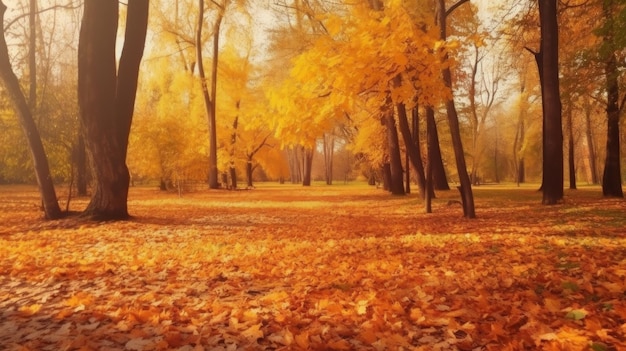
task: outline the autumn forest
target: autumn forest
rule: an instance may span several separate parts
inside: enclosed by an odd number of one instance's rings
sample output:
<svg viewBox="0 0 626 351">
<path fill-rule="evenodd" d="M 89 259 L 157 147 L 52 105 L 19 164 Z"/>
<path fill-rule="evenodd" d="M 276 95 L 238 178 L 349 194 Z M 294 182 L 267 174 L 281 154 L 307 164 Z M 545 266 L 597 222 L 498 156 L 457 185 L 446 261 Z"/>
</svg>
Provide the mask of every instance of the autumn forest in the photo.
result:
<svg viewBox="0 0 626 351">
<path fill-rule="evenodd" d="M 125 0 L 0 0 L 0 342 L 0 350 L 616 350 L 626 349 L 626 206 L 622 192 L 624 137 L 621 114 L 626 101 L 626 2 L 619 0 L 456 1 L 436 0 Z"/>
</svg>

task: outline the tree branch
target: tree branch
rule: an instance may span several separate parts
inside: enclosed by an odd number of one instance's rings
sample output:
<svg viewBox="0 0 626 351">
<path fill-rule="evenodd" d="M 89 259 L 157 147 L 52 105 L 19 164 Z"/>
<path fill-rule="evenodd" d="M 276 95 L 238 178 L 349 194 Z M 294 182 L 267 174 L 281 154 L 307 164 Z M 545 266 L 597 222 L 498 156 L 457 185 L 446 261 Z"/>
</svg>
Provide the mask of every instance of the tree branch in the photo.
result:
<svg viewBox="0 0 626 351">
<path fill-rule="evenodd" d="M 76 5 L 72 0 L 72 2 L 66 5 L 55 5 L 51 7 L 37 11 L 36 14 L 39 14 L 53 10 L 59 9 L 72 10 L 79 8 L 81 5 L 79 1 Z M 9 22 L 4 26 L 4 32 L 7 32 L 10 27 L 20 20 L 26 17 L 30 16 L 30 13 L 25 13 L 15 18 Z"/>
<path fill-rule="evenodd" d="M 453 5 L 447 10 L 446 10 L 445 14 L 446 18 L 448 16 L 455 10 L 463 4 L 470 1 L 471 0 L 459 0 L 458 2 Z"/>
</svg>

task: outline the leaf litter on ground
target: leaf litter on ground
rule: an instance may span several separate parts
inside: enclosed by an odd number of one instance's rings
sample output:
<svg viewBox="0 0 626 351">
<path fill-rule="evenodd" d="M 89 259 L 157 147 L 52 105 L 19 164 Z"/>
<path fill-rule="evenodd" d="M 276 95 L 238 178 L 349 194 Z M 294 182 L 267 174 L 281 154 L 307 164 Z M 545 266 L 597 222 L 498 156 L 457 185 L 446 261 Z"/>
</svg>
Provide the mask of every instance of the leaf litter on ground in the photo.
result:
<svg viewBox="0 0 626 351">
<path fill-rule="evenodd" d="M 540 206 L 532 188 L 480 187 L 476 191 L 479 219 L 463 220 L 459 209 L 446 203 L 457 194 L 442 192 L 434 204 L 434 214 L 424 214 L 418 195 L 392 197 L 374 188 L 347 186 L 321 187 L 264 186 L 250 192 L 200 191 L 182 196 L 144 188 L 132 188 L 129 204 L 133 220 L 107 223 L 85 222 L 73 218 L 45 222 L 38 217 L 36 192 L 27 187 L 16 193 L 13 187 L 0 188 L 3 225 L 0 229 L 0 344 L 10 350 L 541 350 L 617 350 L 626 348 L 626 240 L 623 227 L 613 225 L 626 210 L 623 200 L 600 199 L 597 188 L 568 193 L 564 204 L 551 207 Z M 86 198 L 73 202 L 75 207 L 84 206 Z"/>
</svg>

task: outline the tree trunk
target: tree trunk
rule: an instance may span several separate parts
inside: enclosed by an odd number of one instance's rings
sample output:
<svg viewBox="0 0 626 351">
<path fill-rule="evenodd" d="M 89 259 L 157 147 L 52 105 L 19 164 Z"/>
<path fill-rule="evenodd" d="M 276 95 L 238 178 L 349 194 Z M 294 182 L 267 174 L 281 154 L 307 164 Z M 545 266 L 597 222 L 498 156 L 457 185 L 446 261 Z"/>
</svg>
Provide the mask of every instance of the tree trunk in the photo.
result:
<svg viewBox="0 0 626 351">
<path fill-rule="evenodd" d="M 246 164 L 246 169 L 247 187 L 249 188 L 253 188 L 253 182 L 252 177 L 253 171 L 252 156 L 249 155 Z"/>
<path fill-rule="evenodd" d="M 611 24 L 611 26 L 603 39 L 611 51 L 606 58 L 605 68 L 607 99 L 607 133 L 606 156 L 602 183 L 603 195 L 609 197 L 623 197 L 623 192 L 621 182 L 620 141 L 620 136 L 619 125 L 620 121 L 619 98 L 618 72 L 617 59 L 613 43 L 615 34 Z M 604 0 L 603 5 L 604 17 L 607 22 L 611 22 L 615 20 L 613 14 L 612 2 Z"/>
<path fill-rule="evenodd" d="M 404 195 L 405 193 L 403 179 L 402 161 L 400 152 L 400 148 L 394 115 L 394 109 L 389 105 L 389 111 L 384 112 L 383 118 L 386 129 L 387 142 L 389 155 L 390 175 L 390 192 L 394 195 Z"/>
<path fill-rule="evenodd" d="M 87 187 L 88 183 L 87 176 L 88 169 L 87 164 L 87 158 L 84 139 L 82 135 L 79 130 L 78 140 L 75 149 L 75 155 L 77 182 L 77 192 L 78 196 L 87 196 Z"/>
<path fill-rule="evenodd" d="M 231 135 L 231 144 L 229 166 L 229 170 L 231 182 L 232 189 L 237 189 L 237 179 L 235 159 L 235 147 L 237 139 L 238 115 L 237 115 L 233 123 L 233 131 Z M 240 103 L 239 100 L 236 105 L 237 110 L 239 111 Z"/>
<path fill-rule="evenodd" d="M 549 205 L 558 203 L 563 197 L 563 140 L 561 106 L 559 87 L 558 48 L 557 0 L 539 0 L 539 7 L 541 27 L 541 47 L 540 52 L 542 97 L 544 118 L 543 183 L 542 187 L 543 193 L 543 203 Z"/>
<path fill-rule="evenodd" d="M 308 149 L 304 149 L 303 166 L 303 186 L 310 186 L 312 181 L 311 177 L 312 171 L 312 164 L 314 152 L 314 149 L 310 148 L 306 148 Z"/>
<path fill-rule="evenodd" d="M 29 5 L 29 51 L 28 55 L 29 67 L 29 104 L 30 110 L 33 115 L 37 115 L 36 108 L 37 110 L 37 80 L 36 43 L 36 24 L 37 4 L 36 0 L 30 0 Z"/>
<path fill-rule="evenodd" d="M 524 143 L 525 136 L 525 132 L 524 109 L 520 108 L 518 119 L 517 129 L 514 143 L 513 148 L 515 168 L 515 174 L 517 185 L 525 182 L 525 174 L 524 155 L 519 153 L 521 152 L 519 145 Z M 523 85 L 522 85 L 521 92 L 522 97 L 525 90 Z"/>
<path fill-rule="evenodd" d="M 586 136 L 588 151 L 589 165 L 591 172 L 591 184 L 598 184 L 598 176 L 596 158 L 595 145 L 591 121 L 591 110 L 587 107 L 585 111 L 586 132 Z"/>
<path fill-rule="evenodd" d="M 325 176 L 325 180 L 327 185 L 332 185 L 333 179 L 333 165 L 335 142 L 335 138 L 334 134 L 325 133 L 323 142 L 324 144 L 324 158 Z"/>
<path fill-rule="evenodd" d="M 425 185 L 427 189 L 432 189 L 433 173 L 433 166 L 432 157 L 436 156 L 433 151 L 432 144 L 436 139 L 429 136 L 437 132 L 433 129 L 434 123 L 427 123 L 427 141 L 426 145 L 427 149 L 427 160 L 425 172 Z M 426 213 L 432 213 L 432 203 L 433 193 L 430 191 L 425 192 L 424 203 Z"/>
<path fill-rule="evenodd" d="M 453 97 L 446 101 L 446 108 L 457 168 L 460 183 L 460 187 L 464 216 L 467 218 L 476 218 L 473 194 L 470 180 L 467 169 L 457 113 Z M 445 0 L 438 0 L 439 12 L 438 23 L 440 27 L 440 37 L 443 41 L 447 39 L 446 28 L 447 12 L 445 8 Z M 442 72 L 444 82 L 448 88 L 452 90 L 452 78 L 450 68 L 446 67 Z M 461 0 L 452 6 L 454 8 L 467 0 Z M 449 59 L 446 54 L 445 60 Z"/>
<path fill-rule="evenodd" d="M 204 20 L 204 0 L 199 0 L 198 7 L 199 11 L 196 32 L 196 49 L 197 63 L 207 115 L 209 130 L 209 188 L 214 189 L 219 188 L 218 172 L 217 165 L 217 144 L 216 121 L 216 104 L 218 59 L 219 49 L 219 39 L 221 23 L 223 18 L 223 12 L 220 10 L 214 26 L 213 39 L 213 54 L 211 84 L 211 88 L 210 93 L 204 68 L 202 49 L 202 32 Z"/>
<path fill-rule="evenodd" d="M 384 162 L 381 170 L 383 181 L 383 190 L 387 191 L 391 191 L 392 176 L 391 173 L 391 167 L 389 162 Z"/>
<path fill-rule="evenodd" d="M 34 120 L 25 97 L 22 91 L 17 77 L 12 70 L 3 25 L 0 29 L 0 78 L 8 95 L 10 101 L 19 119 L 23 131 L 26 136 L 37 181 L 42 200 L 44 214 L 47 219 L 57 219 L 61 217 L 62 213 L 58 203 L 46 153 Z M 0 0 L 0 23 L 3 23 L 6 7 Z"/>
<path fill-rule="evenodd" d="M 575 152 L 575 148 L 573 128 L 573 121 L 572 110 L 571 105 L 567 110 L 568 137 L 568 155 L 569 177 L 569 189 L 573 190 L 577 189 L 576 182 Z"/>
<path fill-rule="evenodd" d="M 411 164 L 415 170 L 417 175 L 417 183 L 420 193 L 424 199 L 425 195 L 425 177 L 423 164 L 419 148 L 414 141 L 409 124 L 406 109 L 404 103 L 399 103 L 395 106 L 398 112 L 398 125 L 404 141 L 406 152 Z M 400 80 L 399 75 L 395 80 Z M 396 84 L 400 85 L 398 81 Z M 408 167 L 407 169 L 407 175 L 408 173 Z M 407 184 L 409 183 L 407 178 Z"/>
<path fill-rule="evenodd" d="M 432 140 L 427 141 L 430 145 L 429 149 L 433 156 L 431 160 L 432 162 L 431 170 L 433 178 L 432 187 L 436 190 L 450 190 L 445 169 L 443 162 L 437 128 L 435 118 L 435 113 L 433 108 L 427 105 L 426 110 L 426 122 L 430 127 L 433 133 L 428 133 L 428 138 L 432 138 Z"/>
<path fill-rule="evenodd" d="M 136 92 L 138 75 L 146 36 L 148 13 L 148 0 L 129 1 L 124 45 L 118 68 L 116 71 L 116 43 L 118 20 L 118 1 L 86 0 L 80 34 L 78 63 L 79 73 L 78 81 L 80 114 L 82 131 L 93 168 L 95 180 L 95 191 L 83 215 L 97 220 L 128 219 L 127 200 L 130 176 L 125 162 Z"/>
</svg>

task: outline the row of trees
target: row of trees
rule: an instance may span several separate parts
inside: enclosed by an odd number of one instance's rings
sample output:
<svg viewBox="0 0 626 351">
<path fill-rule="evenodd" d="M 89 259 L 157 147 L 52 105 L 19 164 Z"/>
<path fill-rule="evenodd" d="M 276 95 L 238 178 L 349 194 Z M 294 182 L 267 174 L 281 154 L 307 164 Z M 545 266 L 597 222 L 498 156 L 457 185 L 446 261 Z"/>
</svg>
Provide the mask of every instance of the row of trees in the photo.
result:
<svg viewBox="0 0 626 351">
<path fill-rule="evenodd" d="M 605 196 L 622 196 L 620 150 L 621 70 L 623 3 L 619 0 L 558 4 L 555 0 L 504 4 L 487 12 L 502 20 L 493 25 L 482 19 L 476 6 L 466 0 L 447 2 L 443 0 L 370 0 L 354 3 L 307 0 L 279 1 L 266 8 L 244 0 L 199 1 L 134 1 L 121 8 L 115 0 L 40 4 L 28 0 L 4 23 L 0 48 L 1 79 L 9 98 L 1 101 L 1 122 L 13 134 L 18 121 L 25 133 L 47 216 L 53 219 L 61 215 L 54 191 L 53 179 L 75 179 L 80 193 L 86 192 L 87 176 L 92 176 L 92 200 L 84 214 L 98 218 L 127 218 L 126 201 L 130 180 L 157 179 L 163 190 L 189 180 L 208 181 L 209 188 L 241 186 L 236 182 L 243 177 L 251 187 L 254 169 L 261 169 L 267 177 L 310 183 L 314 154 L 323 159 L 326 183 L 331 183 L 334 154 L 339 150 L 348 150 L 364 176 L 379 174 L 391 194 L 408 193 L 413 182 L 428 204 L 437 189 L 447 189 L 450 178 L 458 182 L 465 217 L 475 217 L 472 187 L 485 179 L 525 181 L 528 174 L 542 175 L 543 203 L 556 204 L 563 198 L 563 126 L 566 131 L 570 187 L 575 187 L 577 174 L 588 173 L 590 183 L 598 181 L 599 159 L 605 157 L 602 182 Z M 20 179 L 27 170 L 23 148 L 14 148 L 2 158 L 5 179 Z M 58 29 L 42 16 L 71 24 Z M 120 12 L 126 19 L 122 36 L 117 35 Z M 147 34 L 149 55 L 139 71 Z M 78 42 L 78 52 L 68 58 L 72 44 Z M 608 125 L 608 134 L 598 131 Z M 597 146 L 606 141 L 606 149 Z"/>
</svg>

